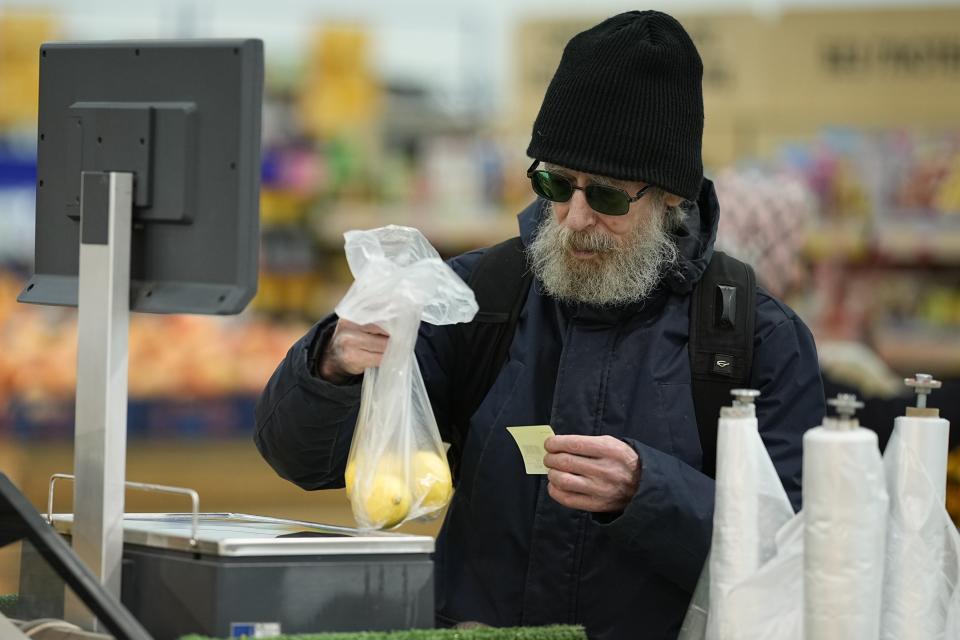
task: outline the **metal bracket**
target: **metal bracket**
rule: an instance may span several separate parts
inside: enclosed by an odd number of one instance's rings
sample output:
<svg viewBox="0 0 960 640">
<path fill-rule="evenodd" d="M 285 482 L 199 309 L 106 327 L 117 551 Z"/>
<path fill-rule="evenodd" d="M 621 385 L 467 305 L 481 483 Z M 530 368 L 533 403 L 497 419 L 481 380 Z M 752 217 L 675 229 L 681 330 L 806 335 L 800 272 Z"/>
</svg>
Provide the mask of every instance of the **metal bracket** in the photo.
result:
<svg viewBox="0 0 960 640">
<path fill-rule="evenodd" d="M 72 548 L 110 594 L 119 599 L 121 581 L 122 527 L 126 450 L 129 301 L 133 174 L 128 172 L 81 172 L 81 211 L 78 272 L 77 371 L 74 445 L 74 521 L 72 531 Z M 66 619 L 88 630 L 97 630 L 97 621 L 72 598 L 65 605 Z"/>
<path fill-rule="evenodd" d="M 854 394 L 848 394 L 840 393 L 836 398 L 826 401 L 829 405 L 834 407 L 840 417 L 847 419 L 853 418 L 857 409 L 864 407 L 864 404 L 858 400 Z"/>
<path fill-rule="evenodd" d="M 834 417 L 827 416 L 824 421 L 824 426 L 829 428 L 841 430 L 855 429 L 859 427 L 859 422 L 855 415 L 857 409 L 864 408 L 864 403 L 858 400 L 855 394 L 839 393 L 837 397 L 827 400 L 827 404 L 833 407 L 838 415 Z"/>
<path fill-rule="evenodd" d="M 754 405 L 755 399 L 761 395 L 759 390 L 751 389 L 740 388 L 736 389 L 732 389 L 730 392 L 734 399 L 733 402 L 734 406 L 750 406 Z"/>
<path fill-rule="evenodd" d="M 178 495 L 184 495 L 190 498 L 192 503 L 191 520 L 191 531 L 190 546 L 196 546 L 197 542 L 199 519 L 199 493 L 193 489 L 148 483 L 125 481 L 126 488 L 149 492 L 166 493 Z M 47 522 L 53 525 L 53 509 L 54 491 L 56 483 L 59 479 L 74 481 L 75 475 L 58 473 L 52 475 L 49 482 L 47 501 Z"/>
<path fill-rule="evenodd" d="M 721 408 L 720 413 L 721 417 L 734 418 L 755 417 L 755 399 L 761 395 L 759 390 L 741 388 L 730 390 L 733 399 L 732 406 L 726 406 Z"/>
<path fill-rule="evenodd" d="M 197 212 L 192 210 L 196 181 L 196 105 L 192 102 L 75 102 L 69 106 L 68 143 L 66 154 L 67 175 L 78 179 L 74 189 L 68 189 L 65 207 L 68 217 L 79 219 L 81 172 L 108 172 L 120 168 L 135 175 L 132 204 L 136 207 L 136 221 L 189 222 Z M 153 189 L 158 180 L 164 182 L 164 189 Z M 157 137 L 156 131 L 162 131 L 164 135 Z"/>
<path fill-rule="evenodd" d="M 913 388 L 917 396 L 917 403 L 916 408 L 923 409 L 927 408 L 927 395 L 931 393 L 933 389 L 938 389 L 942 387 L 942 382 L 934 379 L 932 375 L 923 373 L 917 373 L 914 378 L 910 378 L 904 379 L 904 383 L 909 387 Z"/>
</svg>

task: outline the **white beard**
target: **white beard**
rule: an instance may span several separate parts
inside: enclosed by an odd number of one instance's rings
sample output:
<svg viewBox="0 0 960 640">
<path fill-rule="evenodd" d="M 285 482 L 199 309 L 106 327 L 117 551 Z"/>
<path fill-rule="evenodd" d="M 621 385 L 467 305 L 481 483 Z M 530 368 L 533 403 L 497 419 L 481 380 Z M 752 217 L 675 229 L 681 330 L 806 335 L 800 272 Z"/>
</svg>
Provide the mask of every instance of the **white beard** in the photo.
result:
<svg viewBox="0 0 960 640">
<path fill-rule="evenodd" d="M 552 203 L 547 202 L 547 209 L 533 241 L 526 249 L 535 276 L 541 280 L 547 293 L 564 302 L 585 303 L 597 306 L 620 306 L 641 301 L 648 297 L 660 281 L 667 269 L 677 264 L 679 257 L 677 246 L 667 227 L 668 223 L 683 224 L 680 210 L 670 210 L 661 202 L 653 202 L 650 214 L 625 237 L 619 238 L 595 228 L 584 231 L 572 231 L 558 224 L 553 211 Z M 578 259 L 570 253 L 571 249 L 598 252 L 592 259 Z"/>
</svg>

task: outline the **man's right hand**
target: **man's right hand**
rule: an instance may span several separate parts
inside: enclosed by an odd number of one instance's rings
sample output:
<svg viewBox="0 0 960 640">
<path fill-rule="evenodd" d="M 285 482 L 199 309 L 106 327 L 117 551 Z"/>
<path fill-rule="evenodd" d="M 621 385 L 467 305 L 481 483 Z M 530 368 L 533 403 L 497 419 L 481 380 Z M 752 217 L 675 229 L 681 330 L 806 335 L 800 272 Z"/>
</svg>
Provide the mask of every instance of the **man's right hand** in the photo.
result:
<svg viewBox="0 0 960 640">
<path fill-rule="evenodd" d="M 360 325 L 340 318 L 333 333 L 324 350 L 317 368 L 320 377 L 335 384 L 342 384 L 352 376 L 361 374 L 366 368 L 380 366 L 389 336 L 382 328 L 372 324 Z"/>
</svg>

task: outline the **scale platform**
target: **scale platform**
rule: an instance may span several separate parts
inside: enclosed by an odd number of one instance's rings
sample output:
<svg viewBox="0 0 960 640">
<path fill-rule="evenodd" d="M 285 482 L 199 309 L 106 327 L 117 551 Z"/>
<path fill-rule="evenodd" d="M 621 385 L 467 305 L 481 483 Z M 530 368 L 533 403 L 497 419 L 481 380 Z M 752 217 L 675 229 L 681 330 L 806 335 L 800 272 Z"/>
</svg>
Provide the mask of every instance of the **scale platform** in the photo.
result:
<svg viewBox="0 0 960 640">
<path fill-rule="evenodd" d="M 433 537 L 371 531 L 299 521 L 232 513 L 125 513 L 121 601 L 157 640 L 175 639 L 190 632 L 226 638 L 261 629 L 265 635 L 314 632 L 427 628 L 434 627 Z M 50 519 L 56 531 L 70 538 L 73 522 L 73 514 L 54 514 Z M 44 584 L 21 585 L 21 593 L 44 588 Z M 44 600 L 57 597 L 58 593 L 45 593 Z"/>
</svg>

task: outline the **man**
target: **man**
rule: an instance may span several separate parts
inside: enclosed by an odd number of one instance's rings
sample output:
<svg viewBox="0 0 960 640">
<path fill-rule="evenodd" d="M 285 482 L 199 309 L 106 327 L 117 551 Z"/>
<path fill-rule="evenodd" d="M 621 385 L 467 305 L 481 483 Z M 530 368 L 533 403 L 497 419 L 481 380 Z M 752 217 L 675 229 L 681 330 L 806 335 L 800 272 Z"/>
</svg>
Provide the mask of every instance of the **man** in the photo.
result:
<svg viewBox="0 0 960 640">
<path fill-rule="evenodd" d="M 506 360 L 464 433 L 450 434 L 458 388 L 451 379 L 458 348 L 454 327 L 422 326 L 416 353 L 442 435 L 456 443 L 459 481 L 438 541 L 435 558 L 438 621 L 448 624 L 471 620 L 498 626 L 582 623 L 591 638 L 675 638 L 710 544 L 714 483 L 703 471 L 688 352 L 690 293 L 711 259 L 719 212 L 711 184 L 702 178 L 702 63 L 692 42 L 676 19 L 648 10 L 617 15 L 570 40 L 535 123 L 528 155 L 536 160 L 528 173 L 539 199 L 519 215 L 520 234 L 534 274 Z M 331 316 L 321 321 L 293 348 L 272 378 L 258 406 L 256 444 L 266 459 L 282 476 L 307 489 L 340 487 L 360 397 L 359 375 L 379 362 L 389 337 L 375 327 L 362 327 Z M 799 503 L 802 431 L 821 421 L 824 404 L 814 345 L 808 330 L 790 309 L 758 289 L 751 386 L 763 392 L 757 406 L 762 435 L 789 495 Z M 549 476 L 527 476 L 506 425 L 550 424 L 558 435 L 547 441 Z M 485 251 L 475 251 L 451 260 L 453 269 L 467 281 Z"/>
</svg>

